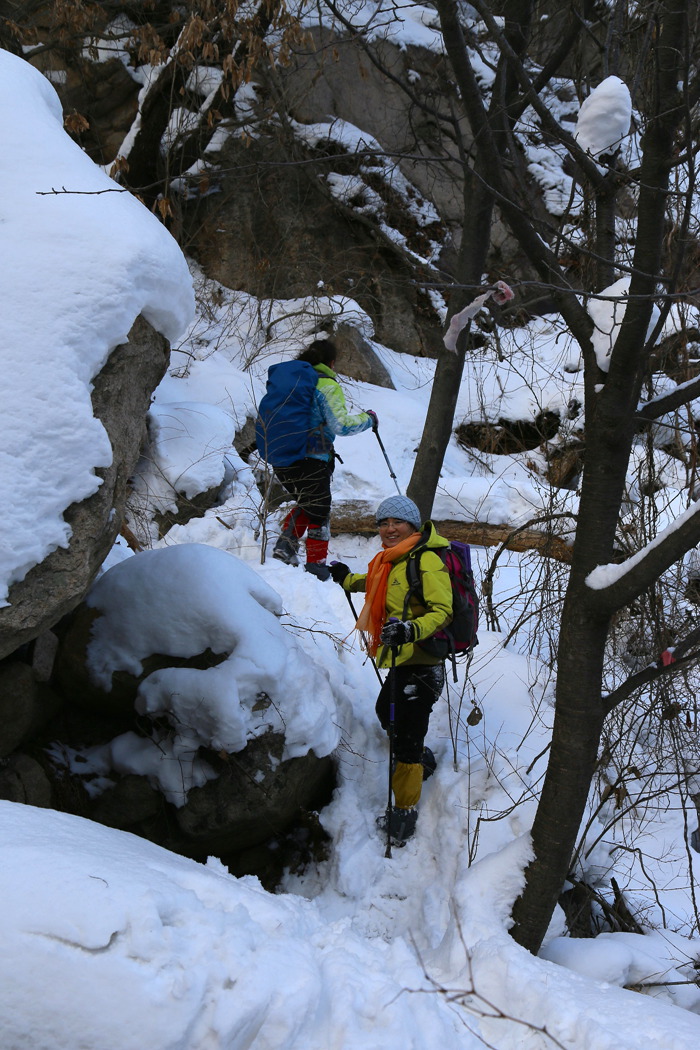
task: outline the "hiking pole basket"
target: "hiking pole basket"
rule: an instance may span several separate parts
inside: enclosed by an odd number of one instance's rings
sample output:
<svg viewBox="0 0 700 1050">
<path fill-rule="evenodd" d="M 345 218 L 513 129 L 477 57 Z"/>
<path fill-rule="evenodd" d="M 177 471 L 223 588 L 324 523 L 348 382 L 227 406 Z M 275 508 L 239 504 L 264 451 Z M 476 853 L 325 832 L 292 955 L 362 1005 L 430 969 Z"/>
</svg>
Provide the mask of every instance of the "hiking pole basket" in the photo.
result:
<svg viewBox="0 0 700 1050">
<path fill-rule="evenodd" d="M 386 829 L 387 837 L 386 841 L 385 858 L 391 859 L 392 855 L 391 844 L 392 784 L 394 757 L 394 734 L 396 691 L 396 658 L 397 646 L 391 646 L 391 655 L 390 683 L 389 698 L 389 752 L 388 775 L 388 795 L 386 815 Z"/>
<path fill-rule="evenodd" d="M 393 480 L 399 494 L 399 495 L 403 495 L 399 486 L 396 475 L 389 460 L 386 450 L 378 432 L 378 428 L 373 428 L 373 431 L 376 437 L 388 467 L 390 475 Z"/>
</svg>

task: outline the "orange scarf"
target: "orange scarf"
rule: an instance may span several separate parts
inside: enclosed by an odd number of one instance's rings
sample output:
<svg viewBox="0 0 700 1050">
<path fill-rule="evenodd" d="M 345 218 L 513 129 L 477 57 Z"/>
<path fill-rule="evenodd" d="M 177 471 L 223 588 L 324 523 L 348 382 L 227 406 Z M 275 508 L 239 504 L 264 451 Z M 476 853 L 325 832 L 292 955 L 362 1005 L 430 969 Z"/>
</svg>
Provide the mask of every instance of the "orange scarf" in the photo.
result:
<svg viewBox="0 0 700 1050">
<path fill-rule="evenodd" d="M 369 564 L 366 581 L 366 595 L 365 602 L 355 625 L 356 629 L 366 633 L 367 649 L 371 656 L 375 656 L 380 644 L 380 635 L 386 619 L 386 597 L 389 575 L 394 563 L 415 546 L 421 537 L 421 532 L 415 532 L 394 546 L 386 548 L 377 554 Z"/>
</svg>

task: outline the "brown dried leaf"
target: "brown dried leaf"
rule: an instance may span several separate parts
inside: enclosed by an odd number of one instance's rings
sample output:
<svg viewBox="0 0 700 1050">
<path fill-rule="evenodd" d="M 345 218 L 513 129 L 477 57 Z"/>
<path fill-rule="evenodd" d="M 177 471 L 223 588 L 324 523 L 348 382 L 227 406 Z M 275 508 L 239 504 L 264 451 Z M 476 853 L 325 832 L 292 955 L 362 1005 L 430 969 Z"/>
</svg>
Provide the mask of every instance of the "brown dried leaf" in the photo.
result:
<svg viewBox="0 0 700 1050">
<path fill-rule="evenodd" d="M 126 174 L 129 170 L 129 162 L 125 157 L 118 155 L 114 160 L 110 169 L 110 176 L 114 178 L 118 174 L 122 172 Z"/>
<path fill-rule="evenodd" d="M 165 197 L 162 197 L 157 200 L 156 206 L 163 220 L 173 215 L 169 198 Z"/>
<path fill-rule="evenodd" d="M 74 110 L 72 113 L 68 114 L 64 117 L 64 129 L 71 134 L 80 134 L 89 129 L 90 125 L 85 116 Z"/>
</svg>

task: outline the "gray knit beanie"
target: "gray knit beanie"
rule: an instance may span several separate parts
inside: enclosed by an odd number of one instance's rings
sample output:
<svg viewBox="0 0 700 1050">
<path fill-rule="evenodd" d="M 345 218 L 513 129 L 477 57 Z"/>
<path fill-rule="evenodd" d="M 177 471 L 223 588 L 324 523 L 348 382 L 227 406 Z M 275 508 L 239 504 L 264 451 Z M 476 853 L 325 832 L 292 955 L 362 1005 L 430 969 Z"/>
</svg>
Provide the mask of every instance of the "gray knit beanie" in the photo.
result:
<svg viewBox="0 0 700 1050">
<path fill-rule="evenodd" d="M 383 500 L 376 510 L 376 519 L 377 523 L 389 518 L 408 522 L 419 531 L 422 523 L 420 511 L 416 504 L 406 496 L 394 495 Z"/>
</svg>

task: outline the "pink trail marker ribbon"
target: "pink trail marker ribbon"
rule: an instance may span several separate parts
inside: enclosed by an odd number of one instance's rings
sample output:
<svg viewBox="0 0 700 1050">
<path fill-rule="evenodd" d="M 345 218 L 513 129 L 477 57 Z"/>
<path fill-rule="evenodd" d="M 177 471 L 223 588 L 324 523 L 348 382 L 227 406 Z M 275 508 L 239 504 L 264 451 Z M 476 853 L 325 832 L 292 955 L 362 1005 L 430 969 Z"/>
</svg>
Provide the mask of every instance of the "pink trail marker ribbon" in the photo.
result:
<svg viewBox="0 0 700 1050">
<path fill-rule="evenodd" d="M 458 337 L 467 324 L 478 312 L 484 305 L 489 298 L 493 298 L 499 306 L 514 298 L 514 293 L 507 283 L 499 280 L 494 287 L 479 296 L 451 318 L 449 327 L 443 339 L 444 344 L 447 350 L 456 352 Z"/>
</svg>

